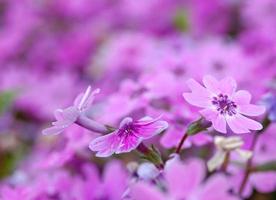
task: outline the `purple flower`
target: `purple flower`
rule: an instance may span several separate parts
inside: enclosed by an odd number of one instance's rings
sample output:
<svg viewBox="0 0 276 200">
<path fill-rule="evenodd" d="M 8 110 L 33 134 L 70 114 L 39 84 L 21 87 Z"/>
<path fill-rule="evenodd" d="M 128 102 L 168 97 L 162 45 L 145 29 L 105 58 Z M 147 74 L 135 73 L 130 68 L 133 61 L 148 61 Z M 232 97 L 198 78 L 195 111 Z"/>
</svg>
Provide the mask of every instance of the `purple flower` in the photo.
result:
<svg viewBox="0 0 276 200">
<path fill-rule="evenodd" d="M 244 116 L 257 116 L 262 114 L 266 109 L 262 106 L 250 104 L 251 96 L 249 92 L 244 90 L 240 90 L 236 92 L 237 85 L 235 80 L 230 77 L 225 78 L 219 81 L 211 76 L 205 76 L 203 79 L 204 87 L 199 84 L 199 83 L 192 79 L 188 80 L 188 86 L 192 91 L 192 93 L 184 93 L 183 95 L 186 101 L 195 106 L 203 108 L 200 112 L 206 119 L 212 122 L 214 129 L 222 133 L 227 133 L 227 124 L 234 133 L 247 133 L 251 130 L 258 130 L 262 129 L 262 125 L 255 121 Z"/>
<path fill-rule="evenodd" d="M 74 105 L 69 107 L 65 109 L 57 109 L 54 114 L 57 121 L 53 122 L 52 124 L 53 126 L 44 130 L 43 131 L 42 133 L 46 135 L 55 135 L 59 134 L 78 120 L 81 114 L 86 110 L 89 105 L 91 105 L 94 99 L 95 95 L 99 93 L 99 89 L 94 90 L 92 93 L 91 88 L 90 86 L 89 86 L 84 94 L 83 93 L 78 96 L 74 101 Z"/>
<path fill-rule="evenodd" d="M 145 117 L 136 121 L 128 117 L 123 119 L 121 123 L 119 128 L 110 134 L 99 137 L 92 141 L 89 146 L 92 151 L 97 151 L 96 156 L 101 157 L 107 157 L 115 153 L 117 154 L 129 152 L 135 149 L 144 139 L 148 139 L 160 133 L 168 127 L 168 122 L 159 120 L 159 118 L 153 119 L 149 117 Z"/>
<path fill-rule="evenodd" d="M 263 102 L 266 108 L 267 108 L 268 116 L 269 120 L 274 121 L 272 122 L 276 121 L 276 95 L 275 95 L 271 93 L 267 94 L 263 99 Z"/>
</svg>

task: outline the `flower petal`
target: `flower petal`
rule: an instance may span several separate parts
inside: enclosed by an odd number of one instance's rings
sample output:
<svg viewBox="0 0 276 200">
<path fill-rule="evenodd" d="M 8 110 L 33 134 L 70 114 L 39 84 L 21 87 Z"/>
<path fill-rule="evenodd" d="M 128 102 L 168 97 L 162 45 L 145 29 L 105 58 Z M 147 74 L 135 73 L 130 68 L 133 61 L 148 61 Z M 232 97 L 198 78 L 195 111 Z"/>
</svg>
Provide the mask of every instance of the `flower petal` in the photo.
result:
<svg viewBox="0 0 276 200">
<path fill-rule="evenodd" d="M 244 115 L 241 115 L 237 114 L 237 117 L 240 123 L 248 129 L 251 130 L 261 130 L 263 128 L 262 124 L 256 121 L 243 116 Z"/>
<path fill-rule="evenodd" d="M 237 85 L 236 81 L 231 77 L 227 77 L 223 79 L 219 82 L 219 87 L 220 89 L 223 94 L 229 94 L 227 95 L 232 96 L 235 91 L 236 91 Z"/>
<path fill-rule="evenodd" d="M 99 152 L 95 155 L 97 156 L 100 157 L 107 157 L 113 154 L 117 149 L 120 143 L 121 138 L 117 136 L 117 132 L 113 132 L 113 133 L 107 135 L 101 136 L 93 140 L 89 145 L 90 150 Z"/>
<path fill-rule="evenodd" d="M 175 199 L 185 199 L 189 197 L 192 193 L 199 185 L 200 183 L 203 179 L 205 175 L 205 168 L 203 162 L 199 160 L 191 160 L 185 164 L 181 163 L 180 160 L 176 159 L 171 161 L 165 166 L 165 179 L 167 180 L 168 184 L 168 189 Z"/>
<path fill-rule="evenodd" d="M 207 120 L 211 121 L 217 118 L 218 114 L 219 114 L 216 110 L 207 108 L 208 109 L 204 109 L 199 111 L 201 115 L 207 119 Z"/>
<path fill-rule="evenodd" d="M 249 104 L 251 100 L 251 95 L 248 91 L 244 90 L 241 90 L 237 91 L 234 95 L 233 93 L 232 100 L 238 105 L 240 105 Z"/>
<path fill-rule="evenodd" d="M 211 106 L 211 101 L 207 98 L 203 96 L 192 94 L 194 93 L 183 93 L 183 96 L 186 101 L 192 105 L 199 107 L 206 108 L 210 106 Z"/>
<path fill-rule="evenodd" d="M 207 163 L 208 170 L 211 172 L 220 167 L 220 165 L 221 167 L 225 159 L 226 153 L 225 151 L 219 150 L 215 153 L 215 154 Z"/>
<path fill-rule="evenodd" d="M 52 126 L 54 127 L 47 128 L 42 131 L 42 134 L 47 135 L 57 135 L 64 131 L 64 127 L 58 126 Z"/>
<path fill-rule="evenodd" d="M 203 77 L 203 82 L 206 88 L 211 92 L 217 95 L 221 93 L 220 87 L 219 86 L 219 82 L 213 77 L 208 75 Z"/>
<path fill-rule="evenodd" d="M 226 121 L 223 115 L 219 114 L 218 114 L 216 118 L 213 120 L 212 119 L 212 124 L 215 130 L 217 130 L 217 131 L 222 133 L 226 133 Z"/>
<path fill-rule="evenodd" d="M 193 79 L 189 79 L 187 82 L 188 87 L 191 89 L 192 93 L 197 94 L 203 95 L 205 96 L 209 96 L 210 94 L 207 89 L 203 87 L 203 86 Z"/>
<path fill-rule="evenodd" d="M 237 114 L 233 116 L 227 116 L 226 119 L 227 123 L 233 132 L 236 133 L 240 134 L 242 133 L 246 133 L 250 132 L 245 124 L 243 124 L 243 122 L 237 115 L 239 114 Z"/>
<path fill-rule="evenodd" d="M 137 200 L 146 200 L 144 199 L 151 200 L 163 200 L 168 199 L 162 193 L 153 186 L 148 183 L 144 182 L 138 182 L 131 187 L 130 191 L 130 195 L 132 199 Z"/>
<path fill-rule="evenodd" d="M 79 115 L 79 112 L 77 108 L 73 106 L 69 107 L 63 110 L 62 115 L 63 115 L 63 119 L 66 121 L 71 121 L 72 123 L 76 121 Z"/>
<path fill-rule="evenodd" d="M 165 121 L 153 121 L 153 122 L 143 125 L 141 125 L 141 128 L 139 128 L 137 133 L 134 134 L 138 137 L 143 137 L 145 139 L 150 138 L 160 133 L 166 129 L 168 128 L 168 123 Z M 138 125 L 137 125 L 138 127 L 140 126 Z"/>
<path fill-rule="evenodd" d="M 142 138 L 137 137 L 134 135 L 133 135 L 129 134 L 131 135 L 127 135 L 123 137 L 122 137 L 119 145 L 116 151 L 115 152 L 116 154 L 125 153 L 129 152 L 137 148 L 137 146 L 141 143 L 142 139 Z"/>
<path fill-rule="evenodd" d="M 200 194 L 198 198 L 198 199 L 219 200 L 239 200 L 239 198 L 229 193 L 230 185 L 225 176 L 224 176 L 220 174 L 216 174 L 209 178 L 208 180 L 203 187 L 199 194 Z"/>
<path fill-rule="evenodd" d="M 62 109 L 58 109 L 54 111 L 54 115 L 56 119 L 56 120 L 60 121 L 58 120 L 63 120 L 63 110 Z"/>
<path fill-rule="evenodd" d="M 237 108 L 239 108 L 239 112 L 242 114 L 249 116 L 258 116 L 264 113 L 265 112 L 265 108 L 264 106 L 249 104 L 245 105 L 241 105 Z"/>
</svg>

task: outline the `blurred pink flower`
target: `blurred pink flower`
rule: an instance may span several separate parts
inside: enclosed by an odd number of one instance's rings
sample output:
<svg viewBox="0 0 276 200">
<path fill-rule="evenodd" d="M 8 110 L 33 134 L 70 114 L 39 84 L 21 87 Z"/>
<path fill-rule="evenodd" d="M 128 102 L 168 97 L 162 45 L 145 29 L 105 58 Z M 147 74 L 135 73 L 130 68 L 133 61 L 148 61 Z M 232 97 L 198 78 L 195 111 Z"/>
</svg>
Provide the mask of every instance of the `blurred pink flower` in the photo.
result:
<svg viewBox="0 0 276 200">
<path fill-rule="evenodd" d="M 204 163 L 197 159 L 191 160 L 185 163 L 181 163 L 177 157 L 167 163 L 164 172 L 165 184 L 167 191 L 165 194 L 156 187 L 155 186 L 145 182 L 139 182 L 133 185 L 131 188 L 130 194 L 133 199 L 138 200 L 146 199 L 153 200 L 161 200 L 170 199 L 175 200 L 179 199 L 192 200 L 212 200 L 219 199 L 231 200 L 235 200 L 239 199 L 227 192 L 230 188 L 230 187 L 225 176 L 221 174 L 217 174 L 212 176 L 204 183 L 202 183 L 204 179 L 205 175 L 205 170 Z"/>
<path fill-rule="evenodd" d="M 99 89 L 94 90 L 92 93 L 91 88 L 90 86 L 89 86 L 84 94 L 83 93 L 78 96 L 75 100 L 74 105 L 62 110 L 63 109 L 57 109 L 54 114 L 57 121 L 53 122 L 53 126 L 44 130 L 43 131 L 42 133 L 46 135 L 55 135 L 60 133 L 77 121 L 81 113 L 85 111 L 89 105 L 91 105 L 94 99 L 95 95 L 99 93 Z"/>
<path fill-rule="evenodd" d="M 123 119 L 121 123 L 119 128 L 113 132 L 107 135 L 99 137 L 92 141 L 89 146 L 92 151 L 97 151 L 96 156 L 101 157 L 107 157 L 115 153 L 117 154 L 129 152 L 135 149 L 144 139 L 148 139 L 160 133 L 168 127 L 168 122 L 159 120 L 159 118 L 153 119 L 149 117 L 145 117 L 136 121 L 128 117 Z"/>
<path fill-rule="evenodd" d="M 262 129 L 262 125 L 260 123 L 246 117 L 243 115 L 250 116 L 257 116 L 263 114 L 266 109 L 262 106 L 250 104 L 251 96 L 249 92 L 244 90 L 240 90 L 236 92 L 237 84 L 235 80 L 231 77 L 227 77 L 219 81 L 211 76 L 205 76 L 203 79 L 204 87 L 199 84 L 199 83 L 192 79 L 188 80 L 187 84 L 192 91 L 192 93 L 184 93 L 183 95 L 186 101 L 195 106 L 203 108 L 200 112 L 206 119 L 212 121 L 214 129 L 222 133 L 227 133 L 227 124 L 234 133 L 247 133 L 251 130 L 258 130 Z"/>
</svg>

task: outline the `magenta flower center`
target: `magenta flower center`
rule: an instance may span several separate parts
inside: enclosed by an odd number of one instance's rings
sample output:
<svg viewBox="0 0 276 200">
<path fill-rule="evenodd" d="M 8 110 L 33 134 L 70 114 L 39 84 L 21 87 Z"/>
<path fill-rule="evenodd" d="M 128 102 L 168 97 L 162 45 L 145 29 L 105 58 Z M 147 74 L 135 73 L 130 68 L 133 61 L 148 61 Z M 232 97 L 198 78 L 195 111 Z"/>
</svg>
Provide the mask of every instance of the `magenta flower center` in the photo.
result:
<svg viewBox="0 0 276 200">
<path fill-rule="evenodd" d="M 124 125 L 122 125 L 124 126 L 120 128 L 118 132 L 118 136 L 121 137 L 133 136 L 136 131 L 137 131 L 137 127 L 132 123 L 128 123 Z"/>
<path fill-rule="evenodd" d="M 229 99 L 227 95 L 220 94 L 216 97 L 213 97 L 212 104 L 216 106 L 216 108 L 219 113 L 224 115 L 227 114 L 231 116 L 237 113 L 236 110 L 237 106 L 234 102 Z"/>
</svg>

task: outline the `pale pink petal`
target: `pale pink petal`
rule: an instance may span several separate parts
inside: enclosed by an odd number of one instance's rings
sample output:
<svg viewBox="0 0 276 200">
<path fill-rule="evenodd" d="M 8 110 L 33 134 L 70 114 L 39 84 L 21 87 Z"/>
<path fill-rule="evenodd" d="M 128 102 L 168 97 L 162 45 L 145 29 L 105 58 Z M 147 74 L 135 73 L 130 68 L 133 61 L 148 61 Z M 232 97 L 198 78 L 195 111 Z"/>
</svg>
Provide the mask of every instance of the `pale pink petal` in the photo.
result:
<svg viewBox="0 0 276 200">
<path fill-rule="evenodd" d="M 236 116 L 238 115 L 234 115 L 232 116 L 227 116 L 226 119 L 227 123 L 231 129 L 234 133 L 246 133 L 250 132 L 247 127 L 247 126 L 244 125 L 241 121 L 239 117 Z"/>
<path fill-rule="evenodd" d="M 239 113 L 250 116 L 258 116 L 264 113 L 265 111 L 265 107 L 263 106 L 256 105 L 250 104 L 246 104 L 248 105 L 241 105 L 238 107 L 239 111 Z"/>
<path fill-rule="evenodd" d="M 117 149 L 120 143 L 120 139 L 121 140 L 117 135 L 117 132 L 113 132 L 113 133 L 107 135 L 101 136 L 93 140 L 89 145 L 90 150 L 94 151 L 98 151 L 97 152 L 96 156 L 101 157 L 107 157 L 113 154 Z"/>
<path fill-rule="evenodd" d="M 110 197 L 115 200 L 116 199 L 120 200 L 122 196 L 127 188 L 128 180 L 128 176 L 126 171 L 122 164 L 118 161 L 111 161 L 105 166 L 104 175 L 103 173 L 104 188 L 107 190 Z"/>
<path fill-rule="evenodd" d="M 56 120 L 60 121 L 58 120 L 63 120 L 63 110 L 62 109 L 58 109 L 54 111 L 54 115 L 56 119 Z"/>
<path fill-rule="evenodd" d="M 184 164 L 179 161 L 179 160 L 176 159 L 171 161 L 170 162 L 165 168 L 165 177 L 168 183 L 168 187 L 169 191 L 175 199 L 184 199 L 188 197 L 199 185 L 200 183 L 203 179 L 205 175 L 205 169 L 204 164 L 202 161 L 198 160 L 191 160 L 186 163 L 188 164 Z"/>
<path fill-rule="evenodd" d="M 115 152 L 117 154 L 129 152 L 137 148 L 137 146 L 141 143 L 142 139 L 142 138 L 137 137 L 134 135 L 127 135 L 123 137 L 122 137 L 121 141 L 118 147 Z"/>
<path fill-rule="evenodd" d="M 85 93 L 82 93 L 78 95 L 74 102 L 74 106 L 78 108 L 80 110 L 82 110 L 86 108 L 90 105 L 92 104 L 96 94 L 98 94 L 100 91 L 100 89 L 97 89 L 92 92 L 91 91 L 91 86 L 90 86 L 86 89 Z"/>
<path fill-rule="evenodd" d="M 186 101 L 192 105 L 204 108 L 208 108 L 207 107 L 211 106 L 211 100 L 203 96 L 198 95 L 191 93 L 183 93 L 183 96 Z"/>
<path fill-rule="evenodd" d="M 221 92 L 220 88 L 219 83 L 214 77 L 208 75 L 203 77 L 203 82 L 206 88 L 211 92 L 217 95 L 221 93 Z"/>
<path fill-rule="evenodd" d="M 259 192 L 263 193 L 267 193 L 272 192 L 276 190 L 276 172 L 264 172 L 260 173 L 254 173 L 250 176 L 250 180 Z"/>
<path fill-rule="evenodd" d="M 151 124 L 159 120 L 159 118 L 160 120 L 162 116 L 160 115 L 159 117 L 155 118 L 154 118 L 147 116 L 140 119 L 135 122 L 135 124 L 140 125 L 146 125 Z"/>
<path fill-rule="evenodd" d="M 71 107 L 69 107 L 63 110 L 62 115 L 63 115 L 63 119 L 67 121 L 75 122 L 77 119 L 79 115 L 79 112 L 77 108 L 73 106 Z"/>
<path fill-rule="evenodd" d="M 231 77 L 227 77 L 223 79 L 219 82 L 219 87 L 221 91 L 224 94 L 228 94 L 226 95 L 232 96 L 235 91 L 236 91 L 237 85 L 236 81 Z"/>
<path fill-rule="evenodd" d="M 85 109 L 92 104 L 95 98 L 96 94 L 100 93 L 100 89 L 99 88 L 93 91 L 92 92 L 87 98 L 87 99 L 84 100 L 83 104 L 81 104 L 81 109 Z"/>
<path fill-rule="evenodd" d="M 47 128 L 42 131 L 42 134 L 47 135 L 57 135 L 64 131 L 64 127 L 56 126 L 52 126 L 54 127 Z"/>
<path fill-rule="evenodd" d="M 215 130 L 219 131 L 218 132 L 224 133 L 228 132 L 226 130 L 226 120 L 224 116 L 220 114 L 218 114 L 216 118 L 217 119 L 212 120 L 212 124 Z"/>
<path fill-rule="evenodd" d="M 165 121 L 156 121 L 152 123 L 147 125 L 142 126 L 135 135 L 138 137 L 143 137 L 145 139 L 150 138 L 154 136 L 159 134 L 166 129 L 167 129 L 168 125 L 169 124 Z"/>
<path fill-rule="evenodd" d="M 237 114 L 237 118 L 241 124 L 245 127 L 250 130 L 261 130 L 263 128 L 262 124 L 256 121 L 243 116 L 244 115 Z"/>
<path fill-rule="evenodd" d="M 206 88 L 205 88 L 196 81 L 193 79 L 189 79 L 187 82 L 188 87 L 191 89 L 192 93 L 197 94 L 198 94 L 206 96 L 210 96 L 210 94 Z"/>
<path fill-rule="evenodd" d="M 207 108 L 208 109 L 204 109 L 200 111 L 199 111 L 203 117 L 204 117 L 208 120 L 212 121 L 216 119 L 218 115 L 219 114 L 216 110 Z"/>
<path fill-rule="evenodd" d="M 69 126 L 74 123 L 74 121 L 64 120 L 59 120 L 51 123 L 53 124 L 51 125 L 55 126 L 64 127 L 65 128 Z"/>
<path fill-rule="evenodd" d="M 218 174 L 217 174 L 208 179 L 207 181 L 200 192 L 199 199 L 206 200 L 237 200 L 240 198 L 235 197 L 228 192 L 229 188 L 230 190 L 230 185 L 225 176 Z"/>
<path fill-rule="evenodd" d="M 143 182 L 139 182 L 135 184 L 131 187 L 130 193 L 131 199 L 136 200 L 164 200 L 168 199 L 168 198 L 153 186 L 147 183 Z"/>
<path fill-rule="evenodd" d="M 232 100 L 238 105 L 242 105 L 249 104 L 251 100 L 251 95 L 248 91 L 244 90 L 241 90 L 237 91 L 234 95 L 233 93 Z"/>
<path fill-rule="evenodd" d="M 84 95 L 84 93 L 80 93 L 75 99 L 73 104 L 75 107 L 79 107 L 78 106 L 80 103 Z"/>
</svg>

